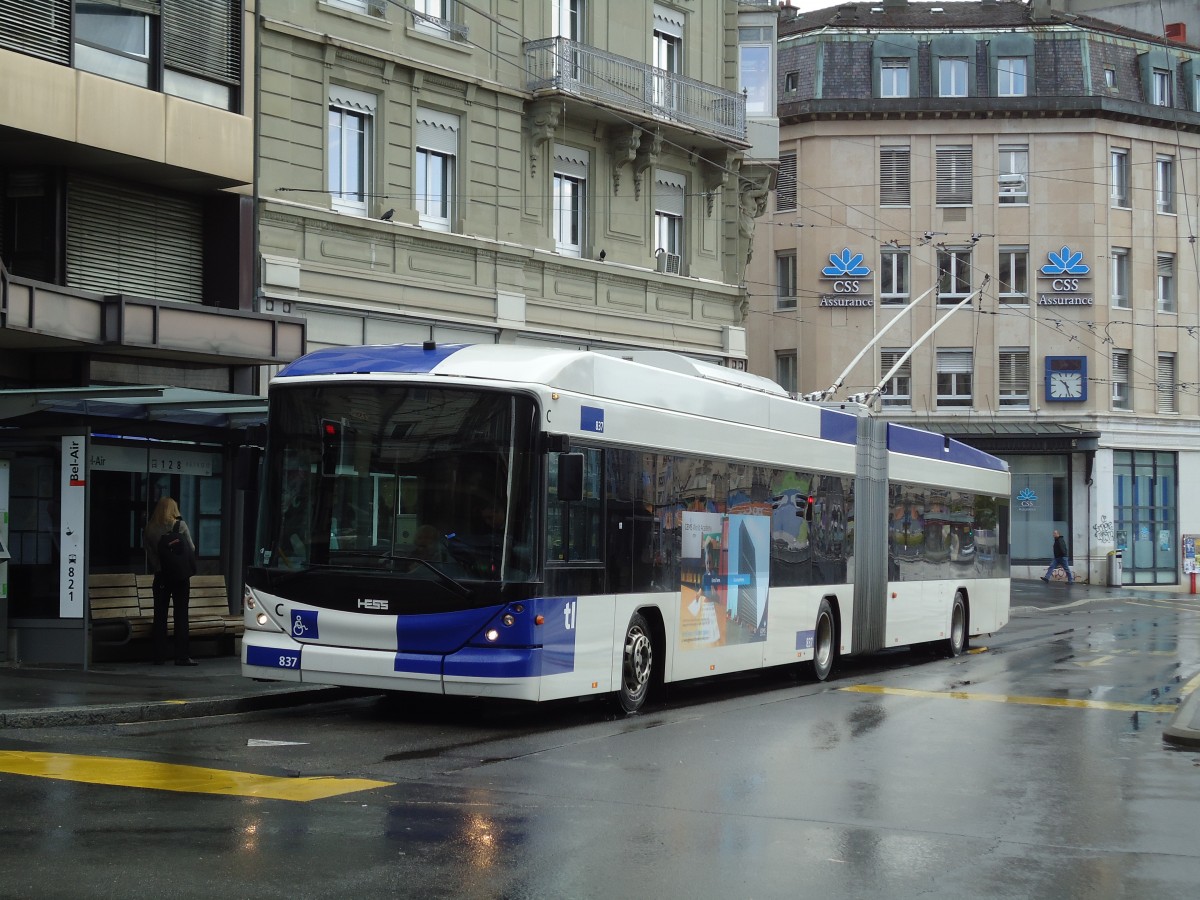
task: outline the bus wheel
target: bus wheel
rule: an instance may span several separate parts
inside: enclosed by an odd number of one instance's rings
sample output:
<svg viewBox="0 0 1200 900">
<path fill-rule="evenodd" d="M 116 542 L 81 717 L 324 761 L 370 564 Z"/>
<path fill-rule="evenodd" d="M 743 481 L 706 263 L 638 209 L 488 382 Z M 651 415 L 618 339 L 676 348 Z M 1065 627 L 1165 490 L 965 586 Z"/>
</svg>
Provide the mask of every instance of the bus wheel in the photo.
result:
<svg viewBox="0 0 1200 900">
<path fill-rule="evenodd" d="M 814 677 L 819 681 L 827 680 L 832 671 L 836 654 L 836 623 L 828 599 L 822 599 L 819 605 L 815 624 L 812 669 Z"/>
<path fill-rule="evenodd" d="M 653 672 L 653 650 L 650 631 L 647 620 L 639 613 L 634 613 L 629 622 L 624 640 L 620 685 L 616 695 L 617 704 L 622 712 L 629 714 L 637 712 L 644 704 L 648 694 Z"/>
<path fill-rule="evenodd" d="M 963 653 L 967 645 L 967 620 L 966 601 L 961 591 L 956 591 L 953 602 L 949 635 L 944 642 L 943 646 L 945 654 L 950 657 L 957 657 Z"/>
</svg>

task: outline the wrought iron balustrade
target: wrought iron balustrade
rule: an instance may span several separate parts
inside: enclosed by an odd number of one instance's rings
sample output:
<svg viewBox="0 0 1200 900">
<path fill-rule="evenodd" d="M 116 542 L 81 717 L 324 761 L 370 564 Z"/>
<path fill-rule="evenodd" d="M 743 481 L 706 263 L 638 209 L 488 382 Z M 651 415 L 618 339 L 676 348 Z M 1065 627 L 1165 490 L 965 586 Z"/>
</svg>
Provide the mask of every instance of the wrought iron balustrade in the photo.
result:
<svg viewBox="0 0 1200 900">
<path fill-rule="evenodd" d="M 558 90 L 576 97 L 607 104 L 642 115 L 676 122 L 721 136 L 741 141 L 746 139 L 746 101 L 743 95 L 564 38 L 546 38 L 524 44 L 528 74 L 527 88 L 532 91 Z"/>
</svg>

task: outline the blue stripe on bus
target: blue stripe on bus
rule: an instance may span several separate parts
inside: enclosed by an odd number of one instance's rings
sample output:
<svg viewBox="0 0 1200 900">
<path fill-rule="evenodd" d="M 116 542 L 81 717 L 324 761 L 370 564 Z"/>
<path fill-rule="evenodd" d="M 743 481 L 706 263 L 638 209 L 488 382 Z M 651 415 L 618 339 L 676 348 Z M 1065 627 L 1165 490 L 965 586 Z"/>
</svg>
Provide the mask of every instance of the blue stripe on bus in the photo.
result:
<svg viewBox="0 0 1200 900">
<path fill-rule="evenodd" d="M 1007 463 L 992 455 L 942 435 L 890 422 L 887 427 L 887 446 L 890 451 L 933 459 L 939 459 L 980 468 L 1008 471 Z"/>
<path fill-rule="evenodd" d="M 254 666 L 298 670 L 300 666 L 301 648 L 291 649 L 283 649 L 246 645 L 246 664 Z"/>
<path fill-rule="evenodd" d="M 543 623 L 536 632 L 543 649 L 542 669 L 540 674 L 549 675 L 574 671 L 574 662 L 578 621 L 578 600 L 572 596 L 571 597 L 541 598 L 535 601 L 537 611 L 543 618 Z"/>
<path fill-rule="evenodd" d="M 395 344 L 323 348 L 307 354 L 284 367 L 276 377 L 343 374 L 388 373 L 427 373 L 465 345 L 440 345 L 428 350 L 419 345 Z"/>
<path fill-rule="evenodd" d="M 399 652 L 427 653 L 450 653 L 477 638 L 480 631 L 499 614 L 500 607 L 493 606 L 473 609 L 424 614 L 398 616 L 396 622 L 396 647 Z M 521 644 L 529 644 L 528 640 L 521 640 Z"/>
<path fill-rule="evenodd" d="M 820 411 L 820 437 L 825 440 L 835 441 L 840 443 L 855 444 L 857 440 L 857 417 L 840 411 L 823 408 Z"/>
<path fill-rule="evenodd" d="M 542 653 L 541 649 L 531 648 L 467 647 L 446 657 L 444 671 L 445 677 L 507 678 L 532 677 L 545 673 L 541 671 Z"/>
</svg>

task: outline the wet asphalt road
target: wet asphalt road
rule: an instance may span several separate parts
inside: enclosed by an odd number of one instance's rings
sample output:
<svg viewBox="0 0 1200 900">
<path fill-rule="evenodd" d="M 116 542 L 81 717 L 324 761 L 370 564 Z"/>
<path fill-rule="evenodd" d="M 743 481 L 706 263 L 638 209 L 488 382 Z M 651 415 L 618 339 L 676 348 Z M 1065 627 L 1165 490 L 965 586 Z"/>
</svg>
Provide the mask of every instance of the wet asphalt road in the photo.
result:
<svg viewBox="0 0 1200 900">
<path fill-rule="evenodd" d="M 1015 620 L 1003 633 L 974 643 L 989 650 L 949 660 L 903 651 L 848 663 L 824 686 L 770 675 L 673 690 L 665 703 L 631 720 L 614 718 L 595 702 L 540 708 L 374 697 L 292 711 L 135 725 L 27 730 L 0 735 L 0 750 L 23 749 L 186 763 L 253 773 L 378 779 L 389 785 L 305 803 L 0 775 L 0 897 L 465 897 L 469 898 L 784 897 L 1172 898 L 1193 896 L 1200 879 L 1200 754 L 1165 748 L 1161 736 L 1179 692 L 1200 669 L 1200 605 L 1192 598 L 1099 601 L 1073 607 L 1051 588 L 1014 591 Z"/>
</svg>

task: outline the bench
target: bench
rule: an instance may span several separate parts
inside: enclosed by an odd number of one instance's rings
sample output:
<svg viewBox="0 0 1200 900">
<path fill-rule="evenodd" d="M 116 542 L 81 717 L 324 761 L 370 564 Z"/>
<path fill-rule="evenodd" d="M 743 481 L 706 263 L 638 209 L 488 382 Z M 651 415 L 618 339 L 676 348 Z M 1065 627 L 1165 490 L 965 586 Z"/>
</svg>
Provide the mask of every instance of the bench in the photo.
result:
<svg viewBox="0 0 1200 900">
<path fill-rule="evenodd" d="M 141 616 L 136 577 L 133 573 L 93 574 L 88 578 L 88 590 L 93 642 L 103 646 L 120 646 L 128 643 L 133 637 L 133 622 Z"/>
<path fill-rule="evenodd" d="M 153 574 L 114 573 L 89 575 L 89 600 L 92 612 L 93 641 L 104 646 L 117 646 L 133 640 L 152 638 L 154 613 Z M 221 575 L 198 575 L 191 578 L 189 601 L 189 634 L 191 638 L 217 638 L 232 654 L 235 639 L 244 633 L 243 616 L 229 613 L 225 578 Z M 173 615 L 167 615 L 168 634 L 173 635 Z"/>
</svg>

